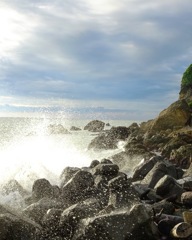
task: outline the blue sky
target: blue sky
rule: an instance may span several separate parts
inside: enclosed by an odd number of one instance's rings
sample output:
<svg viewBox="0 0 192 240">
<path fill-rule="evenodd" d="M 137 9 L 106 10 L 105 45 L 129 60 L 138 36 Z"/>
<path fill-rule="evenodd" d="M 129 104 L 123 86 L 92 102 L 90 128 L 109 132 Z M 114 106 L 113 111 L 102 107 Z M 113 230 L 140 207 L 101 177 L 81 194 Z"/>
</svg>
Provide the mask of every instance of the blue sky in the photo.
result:
<svg viewBox="0 0 192 240">
<path fill-rule="evenodd" d="M 184 71 L 192 61 L 192 0 L 163 0 L 159 1 L 149 0 L 99 0 L 95 1 L 87 0 L 29 0 L 0 0 L 0 116 L 14 116 L 35 115 L 37 111 L 45 114 L 52 113 L 56 116 L 64 114 L 68 117 L 117 119 L 142 120 L 153 118 L 162 110 L 178 99 L 181 78 Z"/>
</svg>

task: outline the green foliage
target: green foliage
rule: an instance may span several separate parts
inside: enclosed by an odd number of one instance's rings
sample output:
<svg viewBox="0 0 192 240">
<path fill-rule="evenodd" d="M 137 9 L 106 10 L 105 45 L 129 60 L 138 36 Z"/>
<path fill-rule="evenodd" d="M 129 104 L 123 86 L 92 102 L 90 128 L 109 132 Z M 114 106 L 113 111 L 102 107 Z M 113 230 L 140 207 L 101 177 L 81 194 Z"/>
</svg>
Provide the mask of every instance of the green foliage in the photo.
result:
<svg viewBox="0 0 192 240">
<path fill-rule="evenodd" d="M 189 102 L 188 103 L 189 106 L 192 110 L 192 101 L 191 101 Z"/>
<path fill-rule="evenodd" d="M 181 83 L 182 88 L 183 87 L 188 87 L 192 86 L 192 63 L 186 70 L 183 75 Z"/>
</svg>

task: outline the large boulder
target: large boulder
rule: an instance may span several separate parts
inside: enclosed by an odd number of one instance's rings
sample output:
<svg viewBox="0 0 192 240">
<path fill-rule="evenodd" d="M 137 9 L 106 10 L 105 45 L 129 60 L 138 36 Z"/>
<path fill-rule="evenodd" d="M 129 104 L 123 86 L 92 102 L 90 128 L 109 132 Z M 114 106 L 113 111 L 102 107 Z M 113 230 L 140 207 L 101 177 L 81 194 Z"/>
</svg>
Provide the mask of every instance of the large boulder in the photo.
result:
<svg viewBox="0 0 192 240">
<path fill-rule="evenodd" d="M 130 211 L 125 210 L 114 212 L 111 214 L 107 214 L 85 219 L 79 224 L 79 228 L 76 233 L 74 237 L 75 240 L 83 240 L 87 239 L 98 240 L 125 240 L 123 239 L 132 240 L 139 240 L 154 239 L 154 235 L 152 230 L 150 217 L 144 205 L 138 204 L 131 208 Z"/>
<path fill-rule="evenodd" d="M 38 180 L 34 181 L 32 188 L 32 198 L 35 200 L 33 201 L 37 201 L 45 197 L 52 198 L 53 196 L 53 188 L 49 181 L 47 179 L 43 178 L 39 179 L 36 179 Z"/>
<path fill-rule="evenodd" d="M 90 122 L 84 127 L 84 130 L 87 130 L 93 132 L 99 132 L 103 130 L 104 130 L 105 124 L 104 122 L 98 120 L 94 120 Z"/>
<path fill-rule="evenodd" d="M 94 188 L 93 190 L 94 182 L 93 175 L 89 172 L 83 170 L 79 170 L 79 171 L 75 173 L 73 177 L 61 188 L 62 194 L 61 192 L 61 197 L 64 202 L 70 205 L 74 204 L 80 201 L 82 201 L 88 198 L 93 194 L 94 194 Z"/>
<path fill-rule="evenodd" d="M 62 188 L 71 178 L 72 178 L 74 174 L 80 170 L 80 168 L 76 167 L 68 167 L 64 168 L 64 169 L 61 174 L 60 177 L 61 184 L 60 184 Z"/>
<path fill-rule="evenodd" d="M 101 134 L 92 140 L 88 147 L 90 149 L 114 149 L 118 147 L 117 145 L 119 141 L 125 141 L 128 137 L 130 132 L 129 128 L 121 126 L 117 127 L 113 127 L 108 131 L 104 133 Z"/>
<path fill-rule="evenodd" d="M 77 225 L 81 219 L 82 219 L 95 216 L 102 208 L 98 200 L 94 199 L 89 199 L 85 201 L 84 202 L 73 205 L 63 211 L 61 215 L 59 224 L 61 235 L 62 236 L 66 239 L 72 239 L 73 234 L 74 234 L 77 227 Z"/>
<path fill-rule="evenodd" d="M 191 116 L 190 110 L 189 106 L 185 100 L 178 100 L 170 105 L 169 107 L 161 112 L 160 113 L 158 117 L 154 120 L 150 128 L 150 131 L 154 132 L 158 131 L 157 132 L 164 130 L 178 128 L 184 127 L 188 123 Z"/>
</svg>

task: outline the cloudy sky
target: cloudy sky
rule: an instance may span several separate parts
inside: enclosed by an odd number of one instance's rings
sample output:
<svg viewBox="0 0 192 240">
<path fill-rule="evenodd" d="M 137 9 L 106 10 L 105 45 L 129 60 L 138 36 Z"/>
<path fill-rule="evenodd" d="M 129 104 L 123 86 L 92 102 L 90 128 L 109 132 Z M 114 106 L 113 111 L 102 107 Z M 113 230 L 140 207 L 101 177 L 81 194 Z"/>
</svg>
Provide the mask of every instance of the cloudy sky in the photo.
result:
<svg viewBox="0 0 192 240">
<path fill-rule="evenodd" d="M 64 0 L 0 0 L 0 116 L 13 116 L 38 112 L 61 114 L 83 118 L 103 118 L 112 119 L 117 118 L 133 120 L 146 120 L 154 117 L 171 103 L 177 100 L 182 74 L 192 61 L 192 0 L 161 0 L 157 1 L 151 0 Z"/>
</svg>

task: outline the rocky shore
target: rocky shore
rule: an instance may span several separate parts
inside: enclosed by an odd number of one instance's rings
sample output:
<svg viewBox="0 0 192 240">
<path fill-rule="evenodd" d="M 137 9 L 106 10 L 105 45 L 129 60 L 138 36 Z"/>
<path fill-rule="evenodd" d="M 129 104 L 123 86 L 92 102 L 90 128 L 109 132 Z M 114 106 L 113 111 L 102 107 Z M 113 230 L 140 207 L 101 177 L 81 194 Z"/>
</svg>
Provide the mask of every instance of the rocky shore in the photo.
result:
<svg viewBox="0 0 192 240">
<path fill-rule="evenodd" d="M 5 194 L 18 191 L 25 201 L 26 207 L 20 212 L 16 211 L 5 205 L 0 205 L 0 240 L 65 240 L 119 240 L 192 239 L 192 122 L 191 118 L 192 108 L 192 78 L 187 82 L 185 78 L 192 75 L 192 66 L 190 65 L 183 77 L 179 99 L 164 110 L 154 119 L 140 124 L 134 123 L 130 126 L 111 127 L 108 131 L 104 131 L 105 124 L 98 120 L 89 123 L 83 130 L 100 133 L 89 144 L 88 148 L 97 150 L 106 149 L 116 149 L 119 141 L 125 142 L 123 151 L 107 159 L 93 160 L 89 166 L 81 168 L 68 167 L 63 170 L 60 177 L 60 186 L 51 185 L 48 179 L 37 179 L 33 184 L 32 191 L 28 194 L 16 180 L 11 181 L 1 188 Z M 50 131 L 55 134 L 61 131 L 68 134 L 61 126 L 51 126 Z M 130 169 L 129 161 L 133 167 L 131 176 L 127 174 Z M 72 130 L 80 130 L 73 126 Z"/>
</svg>

